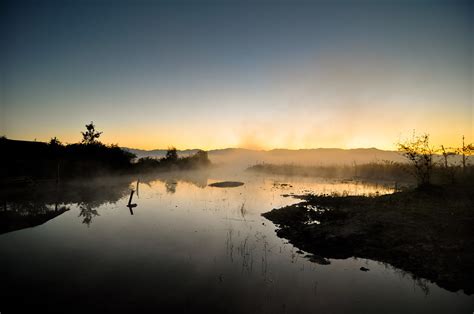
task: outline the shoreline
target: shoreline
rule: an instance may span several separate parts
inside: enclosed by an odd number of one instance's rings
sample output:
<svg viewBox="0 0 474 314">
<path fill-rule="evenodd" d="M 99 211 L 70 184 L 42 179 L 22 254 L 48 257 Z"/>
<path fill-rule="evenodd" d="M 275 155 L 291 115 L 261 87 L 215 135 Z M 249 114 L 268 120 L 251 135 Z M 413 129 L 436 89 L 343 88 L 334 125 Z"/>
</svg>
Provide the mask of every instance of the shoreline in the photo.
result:
<svg viewBox="0 0 474 314">
<path fill-rule="evenodd" d="M 435 186 L 373 197 L 358 196 L 305 195 L 296 197 L 304 200 L 299 203 L 267 212 L 262 215 L 277 226 L 277 235 L 287 240 L 301 250 L 314 254 L 311 260 L 324 264 L 328 258 L 341 259 L 352 257 L 365 258 L 386 263 L 412 274 L 414 278 L 423 278 L 435 283 L 446 290 L 453 291 L 463 290 L 466 295 L 474 294 L 474 253 L 471 249 L 474 245 L 474 233 L 472 229 L 474 222 L 474 197 L 472 189 L 466 185 L 450 185 L 448 186 Z"/>
</svg>

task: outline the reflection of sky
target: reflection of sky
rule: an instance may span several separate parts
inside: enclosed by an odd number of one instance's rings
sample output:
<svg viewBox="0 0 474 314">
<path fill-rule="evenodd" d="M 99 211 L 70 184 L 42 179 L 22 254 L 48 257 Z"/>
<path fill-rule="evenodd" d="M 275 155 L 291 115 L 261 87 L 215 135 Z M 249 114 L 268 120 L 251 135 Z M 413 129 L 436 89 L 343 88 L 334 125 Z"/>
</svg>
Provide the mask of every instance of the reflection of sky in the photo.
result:
<svg viewBox="0 0 474 314">
<path fill-rule="evenodd" d="M 459 1 L 413 1 L 408 4 L 384 4 L 368 1 L 361 5 L 341 1 L 336 4 L 321 3 L 305 4 L 264 4 L 256 5 L 232 3 L 199 5 L 160 3 L 87 3 L 6 5 L 1 17 L 2 23 L 0 62 L 2 85 L 0 132 L 12 138 L 47 140 L 54 135 L 67 142 L 78 141 L 83 124 L 93 119 L 104 134 L 104 141 L 132 147 L 151 148 L 175 145 L 180 148 L 241 146 L 254 148 L 362 147 L 391 148 L 400 135 L 411 134 L 412 129 L 432 133 L 433 140 L 454 146 L 462 134 L 472 138 L 472 37 L 473 6 Z"/>
<path fill-rule="evenodd" d="M 6 300 L 20 292 L 29 295 L 22 304 L 29 304 L 45 296 L 55 295 L 55 303 L 49 307 L 59 306 L 77 297 L 79 291 L 86 291 L 88 311 L 113 303 L 122 311 L 138 304 L 158 306 L 175 305 L 174 311 L 184 304 L 192 307 L 219 308 L 211 312 L 252 313 L 259 308 L 261 312 L 282 313 L 311 313 L 324 312 L 345 313 L 349 310 L 368 314 L 372 309 L 390 308 L 400 312 L 409 312 L 415 308 L 418 312 L 447 313 L 453 308 L 469 312 L 474 297 L 447 291 L 431 283 L 426 283 L 430 294 L 425 294 L 409 275 L 380 263 L 363 259 L 346 259 L 332 260 L 330 265 L 323 266 L 311 262 L 291 244 L 276 235 L 275 226 L 259 214 L 299 200 L 280 196 L 288 192 L 298 192 L 304 188 L 319 191 L 323 188 L 333 191 L 356 190 L 353 183 L 332 185 L 310 178 L 240 177 L 246 184 L 242 187 L 226 189 L 201 187 L 201 180 L 185 182 L 177 179 L 176 193 L 168 193 L 164 181 L 156 181 L 140 185 L 140 196 L 133 200 L 138 204 L 132 217 L 127 207 L 128 195 L 113 203 L 105 203 L 93 208 L 99 212 L 88 227 L 83 223 L 83 217 L 78 217 L 79 206 L 69 205 L 72 209 L 45 224 L 0 236 L 0 267 L 8 270 L 4 283 L 10 287 L 3 293 Z M 357 191 L 382 191 L 380 187 L 359 185 Z M 64 283 L 74 283 L 74 289 L 64 289 Z M 293 186 L 274 186 L 275 181 Z M 361 266 L 369 268 L 371 272 L 360 272 Z M 218 176 L 208 182 L 224 179 Z M 85 304 L 78 302 L 76 309 Z"/>
</svg>

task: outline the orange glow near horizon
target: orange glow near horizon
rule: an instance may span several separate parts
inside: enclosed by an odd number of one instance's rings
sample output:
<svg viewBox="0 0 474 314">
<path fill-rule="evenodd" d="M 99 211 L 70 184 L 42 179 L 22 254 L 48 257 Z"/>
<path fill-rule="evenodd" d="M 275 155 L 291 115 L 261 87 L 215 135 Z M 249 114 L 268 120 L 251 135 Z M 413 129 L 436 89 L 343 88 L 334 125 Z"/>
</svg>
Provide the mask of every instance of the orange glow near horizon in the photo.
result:
<svg viewBox="0 0 474 314">
<path fill-rule="evenodd" d="M 396 143 L 411 136 L 414 129 L 417 134 L 429 133 L 432 145 L 437 146 L 460 147 L 463 134 L 470 142 L 474 138 L 473 129 L 472 92 L 466 84 L 458 84 L 458 77 L 446 78 L 446 82 L 429 68 L 408 74 L 386 59 L 371 60 L 366 56 L 351 55 L 351 58 L 334 56 L 321 56 L 317 61 L 307 60 L 289 68 L 281 67 L 268 74 L 268 80 L 259 88 L 244 86 L 231 88 L 233 82 L 208 81 L 200 88 L 194 87 L 177 94 L 172 87 L 159 93 L 151 87 L 138 93 L 131 86 L 129 91 L 104 91 L 103 95 L 86 98 L 46 98 L 45 105 L 31 108 L 27 110 L 20 107 L 7 108 L 8 119 L 1 130 L 8 138 L 46 141 L 55 136 L 65 143 L 79 142 L 85 124 L 93 120 L 98 130 L 104 132 L 101 140 L 105 143 L 140 149 L 165 149 L 171 145 L 180 149 L 203 149 L 242 148 L 268 150 L 277 148 L 298 149 L 323 148 L 377 148 L 387 150 L 396 150 Z M 418 86 L 414 82 L 422 81 L 429 76 L 437 77 L 428 84 Z M 373 69 L 385 66 L 385 73 Z M 70 107 L 62 109 L 61 103 L 69 103 Z M 447 83 L 452 85 L 443 89 Z M 397 94 L 394 90 L 404 91 Z M 390 79 L 385 78 L 389 73 Z"/>
<path fill-rule="evenodd" d="M 268 123 L 255 124 L 252 128 L 247 122 L 234 128 L 221 125 L 217 129 L 205 128 L 185 128 L 177 126 L 173 127 L 147 127 L 143 126 L 135 128 L 133 133 L 125 128 L 105 128 L 96 123 L 97 130 L 102 131 L 101 142 L 108 144 L 117 144 L 122 147 L 126 147 L 146 150 L 163 149 L 173 146 L 179 149 L 201 149 L 206 150 L 230 148 L 242 148 L 258 150 L 285 149 L 340 148 L 346 149 L 363 148 L 376 148 L 386 150 L 395 150 L 398 142 L 411 137 L 414 131 L 419 135 L 426 133 L 430 135 L 430 142 L 433 146 L 458 147 L 462 146 L 462 135 L 466 138 L 466 143 L 472 142 L 472 125 L 469 125 L 469 121 L 464 125 L 458 124 L 447 129 L 442 128 L 430 123 L 432 127 L 419 128 L 415 130 L 404 125 L 401 132 L 389 125 L 383 128 L 384 121 L 368 125 L 360 124 L 346 128 L 338 127 L 318 128 L 304 122 L 299 126 L 293 124 L 280 127 L 276 124 Z M 64 144 L 76 143 L 81 140 L 80 128 L 75 132 L 38 132 L 35 136 L 27 134 L 12 134 L 7 138 L 27 140 L 48 141 L 56 135 Z M 335 128 L 339 132 L 334 132 Z"/>
<path fill-rule="evenodd" d="M 5 42 L 15 38 L 15 43 L 1 51 L 0 134 L 15 139 L 46 141 L 55 136 L 65 143 L 79 142 L 85 124 L 94 121 L 104 143 L 142 149 L 165 149 L 171 145 L 179 149 L 217 149 L 233 147 L 256 149 L 363 148 L 396 149 L 396 143 L 411 136 L 413 132 L 429 134 L 432 145 L 460 146 L 463 134 L 468 142 L 473 140 L 473 49 L 472 7 L 459 3 L 399 5 L 373 2 L 361 4 L 324 1 L 306 5 L 282 6 L 245 4 L 235 6 L 202 4 L 200 11 L 191 6 L 154 4 L 99 6 L 93 10 L 78 1 L 85 18 L 77 18 L 75 10 L 68 8 L 58 20 L 55 11 L 31 8 L 36 19 L 32 19 L 20 9 L 11 11 L 12 19 L 6 19 Z M 105 25 L 97 24 L 105 15 L 111 17 Z M 64 30 L 74 30 L 74 37 Z"/>
</svg>

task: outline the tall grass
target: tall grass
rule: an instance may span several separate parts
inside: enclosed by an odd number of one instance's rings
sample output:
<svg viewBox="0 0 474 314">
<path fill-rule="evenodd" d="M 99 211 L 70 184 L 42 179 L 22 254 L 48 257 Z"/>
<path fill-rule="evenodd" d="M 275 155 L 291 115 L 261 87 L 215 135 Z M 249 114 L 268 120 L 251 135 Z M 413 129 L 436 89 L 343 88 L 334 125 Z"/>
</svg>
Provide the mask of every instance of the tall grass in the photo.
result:
<svg viewBox="0 0 474 314">
<path fill-rule="evenodd" d="M 344 179 L 381 180 L 386 180 L 409 183 L 414 183 L 416 182 L 411 172 L 411 167 L 409 164 L 389 161 L 382 161 L 380 162 L 373 162 L 364 164 L 342 165 L 334 165 L 306 166 L 295 164 L 257 164 L 248 168 L 247 171 L 251 171 L 261 173 L 282 175 L 289 176 L 297 176 Z M 474 178 L 474 166 L 468 166 L 464 174 L 461 166 L 453 166 L 446 168 L 436 164 L 433 169 L 433 173 L 432 182 L 438 184 L 455 182 L 461 180 L 468 180 Z"/>
</svg>

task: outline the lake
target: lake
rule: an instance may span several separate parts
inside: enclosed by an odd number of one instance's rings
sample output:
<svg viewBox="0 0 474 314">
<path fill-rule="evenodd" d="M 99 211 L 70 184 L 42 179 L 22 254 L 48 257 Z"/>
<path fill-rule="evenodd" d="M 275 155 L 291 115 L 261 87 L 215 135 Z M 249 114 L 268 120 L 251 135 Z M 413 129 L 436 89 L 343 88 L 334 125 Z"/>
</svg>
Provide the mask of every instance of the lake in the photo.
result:
<svg viewBox="0 0 474 314">
<path fill-rule="evenodd" d="M 58 187 L 43 185 L 28 190 L 8 193 L 3 197 L 0 212 L 4 221 L 0 242 L 2 278 L 0 313 L 13 313 L 28 308 L 42 312 L 158 312 L 279 313 L 472 313 L 474 297 L 460 292 L 450 292 L 422 279 L 416 280 L 409 274 L 385 264 L 365 259 L 330 260 L 329 266 L 312 262 L 304 253 L 275 235 L 276 226 L 261 216 L 263 212 L 298 202 L 291 194 L 318 193 L 355 195 L 392 193 L 393 185 L 333 181 L 312 178 L 259 175 L 248 173 L 211 171 L 168 174 L 157 177 L 141 177 L 137 188 L 137 178 L 109 178 L 65 184 Z M 245 185 L 227 188 L 211 187 L 207 185 L 225 180 L 240 181 Z M 135 190 L 132 201 L 136 206 L 127 207 L 131 189 Z M 365 273 L 360 267 L 369 268 Z"/>
</svg>

